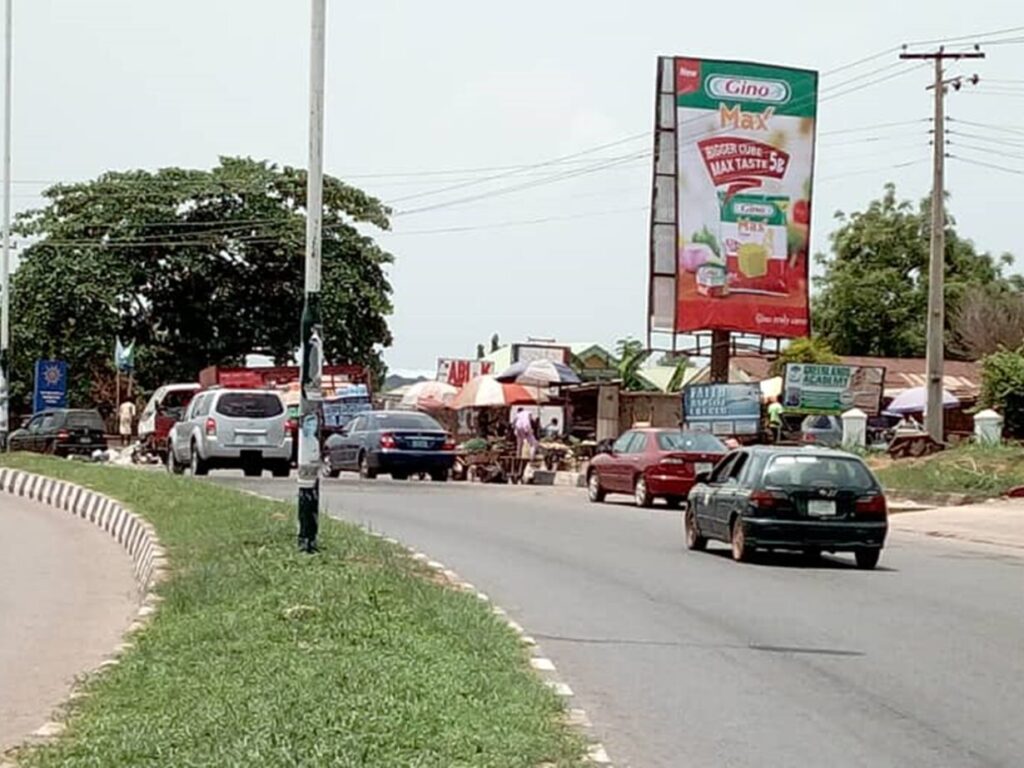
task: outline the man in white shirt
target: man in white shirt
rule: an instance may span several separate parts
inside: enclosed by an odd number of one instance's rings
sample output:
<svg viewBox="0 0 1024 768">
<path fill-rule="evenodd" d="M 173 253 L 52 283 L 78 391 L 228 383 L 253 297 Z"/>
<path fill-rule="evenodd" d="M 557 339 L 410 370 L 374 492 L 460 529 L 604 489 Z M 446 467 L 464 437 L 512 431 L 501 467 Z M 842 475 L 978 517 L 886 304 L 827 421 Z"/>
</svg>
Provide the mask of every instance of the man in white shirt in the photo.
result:
<svg viewBox="0 0 1024 768">
<path fill-rule="evenodd" d="M 130 443 L 133 431 L 133 423 L 136 413 L 136 407 L 134 403 L 130 401 L 125 401 L 120 405 L 119 412 L 119 434 L 121 439 L 122 445 L 127 445 Z"/>
</svg>

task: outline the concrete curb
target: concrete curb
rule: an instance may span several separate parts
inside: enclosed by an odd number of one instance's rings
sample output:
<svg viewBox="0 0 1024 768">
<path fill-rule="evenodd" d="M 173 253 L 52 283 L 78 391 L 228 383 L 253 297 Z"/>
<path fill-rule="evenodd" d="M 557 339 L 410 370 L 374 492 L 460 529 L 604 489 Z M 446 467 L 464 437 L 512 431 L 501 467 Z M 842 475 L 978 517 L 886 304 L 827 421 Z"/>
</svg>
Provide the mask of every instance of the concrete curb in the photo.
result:
<svg viewBox="0 0 1024 768">
<path fill-rule="evenodd" d="M 166 551 L 161 547 L 154 527 L 118 502 L 104 495 L 75 484 L 36 474 L 8 468 L 0 468 L 0 492 L 19 497 L 30 499 L 67 512 L 88 522 L 105 531 L 122 546 L 133 562 L 135 578 L 139 588 L 141 603 L 135 619 L 125 633 L 131 634 L 143 629 L 156 611 L 160 599 L 152 590 L 167 574 Z M 38 741 L 57 737 L 63 732 L 65 723 L 51 719 L 31 734 Z M 120 655 L 133 647 L 132 643 L 126 640 L 113 649 L 111 656 L 92 673 L 118 665 Z M 7 765 L 0 758 L 0 766 Z M 74 692 L 71 698 L 78 698 Z"/>
</svg>

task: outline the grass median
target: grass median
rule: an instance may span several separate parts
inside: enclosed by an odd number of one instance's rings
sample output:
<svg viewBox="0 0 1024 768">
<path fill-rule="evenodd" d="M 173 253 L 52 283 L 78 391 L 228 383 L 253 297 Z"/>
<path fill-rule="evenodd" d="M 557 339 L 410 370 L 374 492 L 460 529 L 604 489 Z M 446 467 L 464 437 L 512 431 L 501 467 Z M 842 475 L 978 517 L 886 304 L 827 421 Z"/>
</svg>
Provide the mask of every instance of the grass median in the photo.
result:
<svg viewBox="0 0 1024 768">
<path fill-rule="evenodd" d="M 65 735 L 54 743 L 19 754 L 19 764 L 27 766 L 381 766 L 566 766 L 582 764 L 583 742 L 562 720 L 562 703 L 529 669 L 526 653 L 516 635 L 493 616 L 483 602 L 435 583 L 432 575 L 398 548 L 347 524 L 324 519 L 321 531 L 322 554 L 312 557 L 295 552 L 294 505 L 265 501 L 210 484 L 162 474 L 15 455 L 4 457 L 2 464 L 72 481 L 119 499 L 153 523 L 169 556 L 171 576 L 157 589 L 164 599 L 156 618 L 118 665 L 85 683 L 87 694 L 74 703 Z"/>
<path fill-rule="evenodd" d="M 974 498 L 985 498 L 1003 495 L 1010 489 L 1024 484 L 1024 448 L 1017 446 L 988 446 L 966 445 L 918 459 L 875 460 L 871 462 L 881 482 L 888 492 L 900 494 L 961 494 Z"/>
</svg>

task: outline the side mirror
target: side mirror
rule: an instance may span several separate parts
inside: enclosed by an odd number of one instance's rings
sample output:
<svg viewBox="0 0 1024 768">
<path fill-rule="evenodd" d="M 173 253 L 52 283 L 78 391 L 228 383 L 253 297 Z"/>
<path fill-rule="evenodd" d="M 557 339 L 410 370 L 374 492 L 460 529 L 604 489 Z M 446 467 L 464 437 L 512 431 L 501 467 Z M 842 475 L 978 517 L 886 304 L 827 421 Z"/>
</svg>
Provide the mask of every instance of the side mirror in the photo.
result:
<svg viewBox="0 0 1024 768">
<path fill-rule="evenodd" d="M 707 484 L 710 480 L 710 472 L 704 471 L 706 472 L 700 472 L 696 474 L 695 479 L 696 483 L 701 484 Z"/>
</svg>

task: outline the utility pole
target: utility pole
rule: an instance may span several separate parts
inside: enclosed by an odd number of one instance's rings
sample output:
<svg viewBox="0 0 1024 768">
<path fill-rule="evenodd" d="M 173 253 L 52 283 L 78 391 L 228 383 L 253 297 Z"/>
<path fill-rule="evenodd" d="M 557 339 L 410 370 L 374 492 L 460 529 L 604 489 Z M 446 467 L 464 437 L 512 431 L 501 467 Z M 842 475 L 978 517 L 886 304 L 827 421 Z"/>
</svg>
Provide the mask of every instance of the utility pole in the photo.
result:
<svg viewBox="0 0 1024 768">
<path fill-rule="evenodd" d="M 10 281 L 10 229 L 11 165 L 12 45 L 12 0 L 5 0 L 5 63 L 3 181 L 3 216 L 2 255 L 0 259 L 0 350 L 0 447 L 6 449 L 9 426 L 9 413 Z"/>
<path fill-rule="evenodd" d="M 927 403 L 925 415 L 926 429 L 930 437 L 937 442 L 944 442 L 944 420 L 943 387 L 945 313 L 944 292 L 945 207 L 944 166 L 945 157 L 944 102 L 947 87 L 952 85 L 959 90 L 963 78 L 944 79 L 943 63 L 947 60 L 980 59 L 986 55 L 978 50 L 970 52 L 948 52 L 940 47 L 936 52 L 915 54 L 903 52 L 899 58 L 909 60 L 933 60 L 935 69 L 934 96 L 933 182 L 931 197 L 931 220 L 926 349 L 926 373 Z"/>
<path fill-rule="evenodd" d="M 313 553 L 317 551 L 321 454 L 320 433 L 322 390 L 323 345 L 320 312 L 323 155 L 323 114 L 324 104 L 326 0 L 311 0 L 311 31 L 309 117 L 309 154 L 307 180 L 305 270 L 304 302 L 300 326 L 302 348 L 301 355 L 301 386 L 298 464 L 298 546 L 301 552 Z"/>
</svg>

